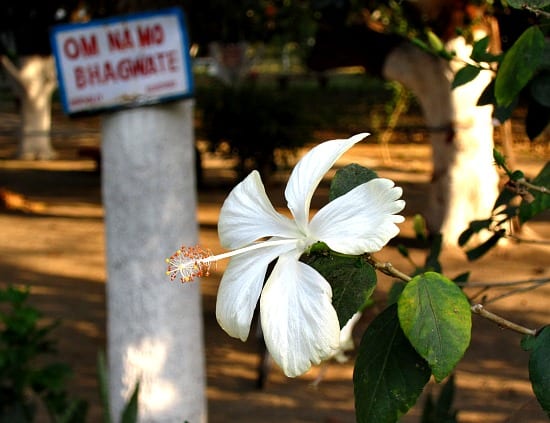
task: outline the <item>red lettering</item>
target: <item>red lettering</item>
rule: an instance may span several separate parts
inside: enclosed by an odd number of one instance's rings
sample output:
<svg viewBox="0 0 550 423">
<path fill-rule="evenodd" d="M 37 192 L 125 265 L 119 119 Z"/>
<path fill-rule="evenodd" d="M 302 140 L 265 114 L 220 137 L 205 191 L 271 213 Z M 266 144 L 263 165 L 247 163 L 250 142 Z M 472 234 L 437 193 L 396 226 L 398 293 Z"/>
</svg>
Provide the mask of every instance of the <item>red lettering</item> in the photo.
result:
<svg viewBox="0 0 550 423">
<path fill-rule="evenodd" d="M 96 64 L 97 65 L 89 66 L 87 68 L 88 80 L 88 84 L 90 85 L 94 85 L 102 82 L 101 79 L 100 67 Z"/>
<path fill-rule="evenodd" d="M 144 47 L 152 45 L 157 45 L 161 44 L 164 40 L 164 32 L 162 27 L 159 23 L 152 26 L 152 27 L 148 26 L 144 28 L 138 26 L 137 30 L 138 32 L 138 37 L 140 46 Z"/>
<path fill-rule="evenodd" d="M 134 75 L 133 74 L 131 66 L 131 61 L 128 59 L 124 59 L 119 62 L 117 66 L 117 73 L 121 79 L 126 80 L 127 80 Z"/>
<path fill-rule="evenodd" d="M 104 69 L 104 71 L 102 81 L 104 83 L 109 81 L 110 80 L 116 81 L 117 80 L 117 76 L 114 69 L 113 68 L 112 64 L 109 62 L 105 62 Z"/>
<path fill-rule="evenodd" d="M 97 40 L 95 34 L 92 34 L 88 39 L 82 35 L 79 39 L 72 37 L 67 38 L 63 44 L 63 52 L 69 59 L 73 60 L 78 58 L 81 56 L 87 57 L 99 54 L 98 51 Z"/>
<path fill-rule="evenodd" d="M 117 50 L 123 50 L 134 47 L 134 46 L 130 32 L 127 28 L 120 32 L 121 31 L 113 32 L 109 32 L 107 33 L 109 48 L 110 51 Z"/>
<path fill-rule="evenodd" d="M 168 60 L 168 70 L 171 72 L 176 72 L 178 71 L 177 60 L 176 50 L 171 50 L 167 52 Z"/>
<path fill-rule="evenodd" d="M 153 57 L 149 56 L 142 60 L 146 61 L 145 62 L 145 75 L 147 75 L 152 74 L 157 72 L 155 64 Z"/>
<path fill-rule="evenodd" d="M 85 88 L 86 84 L 86 78 L 84 69 L 81 67 L 77 67 L 74 69 L 75 79 L 76 85 L 78 89 L 82 89 Z"/>
<path fill-rule="evenodd" d="M 74 68 L 75 85 L 79 89 L 83 89 L 92 86 L 109 84 L 109 83 L 158 74 L 178 72 L 177 50 L 172 50 L 164 52 L 142 56 L 138 58 L 126 58 L 115 62 L 109 61 L 105 61 L 101 63 L 95 63 L 84 66 L 78 66 Z"/>
</svg>

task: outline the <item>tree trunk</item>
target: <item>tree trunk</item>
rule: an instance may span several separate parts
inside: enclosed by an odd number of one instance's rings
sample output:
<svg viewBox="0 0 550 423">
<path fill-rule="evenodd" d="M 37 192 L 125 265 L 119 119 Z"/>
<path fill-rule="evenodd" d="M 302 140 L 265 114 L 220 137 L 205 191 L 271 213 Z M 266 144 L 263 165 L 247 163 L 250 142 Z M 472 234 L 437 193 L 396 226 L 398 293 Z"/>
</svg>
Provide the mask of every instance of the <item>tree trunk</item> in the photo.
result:
<svg viewBox="0 0 550 423">
<path fill-rule="evenodd" d="M 384 66 L 384 77 L 401 82 L 414 93 L 421 105 L 426 123 L 431 132 L 430 137 L 432 146 L 433 168 L 429 202 L 425 215 L 430 233 L 442 233 L 445 244 L 456 245 L 459 236 L 472 220 L 489 217 L 498 193 L 498 175 L 492 159 L 493 139 L 492 106 L 476 107 L 477 100 L 491 78 L 489 72 L 483 72 L 473 81 L 452 91 L 451 83 L 457 70 L 463 65 L 459 62 L 450 63 L 430 55 L 410 44 L 405 44 L 391 52 Z M 469 57 L 469 48 L 461 37 L 448 41 L 448 50 L 455 50 L 460 57 Z"/>
<path fill-rule="evenodd" d="M 197 242 L 197 236 L 193 119 L 192 100 L 180 102 L 116 112 L 105 116 L 102 121 L 103 191 L 106 224 L 107 260 L 108 357 L 109 361 L 111 410 L 116 421 L 138 381 L 140 382 L 139 414 L 141 422 L 206 422 L 205 369 L 200 288 L 197 283 L 170 283 L 166 276 L 165 260 L 182 242 L 193 247 Z"/>
<path fill-rule="evenodd" d="M 18 69 L 6 56 L 2 56 L 2 63 L 7 72 L 15 93 L 20 101 L 21 124 L 19 146 L 16 158 L 28 160 L 38 159 L 45 160 L 53 159 L 56 155 L 51 143 L 50 133 L 51 127 L 51 96 L 57 85 L 53 56 L 32 55 L 20 57 L 20 68 Z"/>
</svg>

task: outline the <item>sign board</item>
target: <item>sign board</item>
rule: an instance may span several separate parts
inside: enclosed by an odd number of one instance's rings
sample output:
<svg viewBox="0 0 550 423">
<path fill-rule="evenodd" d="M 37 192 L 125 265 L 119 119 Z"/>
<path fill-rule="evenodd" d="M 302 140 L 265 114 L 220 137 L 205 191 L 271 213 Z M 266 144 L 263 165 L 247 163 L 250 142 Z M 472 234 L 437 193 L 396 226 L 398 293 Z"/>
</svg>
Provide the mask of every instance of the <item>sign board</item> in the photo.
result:
<svg viewBox="0 0 550 423">
<path fill-rule="evenodd" d="M 120 16 L 81 23 L 60 25 L 53 27 L 50 33 L 52 48 L 56 62 L 61 98 L 64 110 L 68 114 L 89 113 L 109 109 L 140 106 L 193 96 L 193 85 L 189 47 L 183 12 L 178 7 L 163 10 Z"/>
</svg>

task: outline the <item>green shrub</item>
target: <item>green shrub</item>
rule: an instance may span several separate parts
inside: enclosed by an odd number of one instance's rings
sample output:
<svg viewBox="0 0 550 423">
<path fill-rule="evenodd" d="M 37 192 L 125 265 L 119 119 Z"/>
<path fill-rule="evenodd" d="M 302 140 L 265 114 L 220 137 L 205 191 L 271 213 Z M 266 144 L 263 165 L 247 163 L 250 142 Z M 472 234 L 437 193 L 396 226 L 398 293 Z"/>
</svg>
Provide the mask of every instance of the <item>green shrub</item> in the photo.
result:
<svg viewBox="0 0 550 423">
<path fill-rule="evenodd" d="M 222 144 L 229 145 L 229 154 L 235 154 L 238 158 L 238 171 L 241 177 L 254 167 L 268 172 L 276 167 L 276 152 L 280 153 L 283 160 L 304 144 L 311 141 L 311 130 L 305 122 L 305 115 L 302 102 L 292 96 L 289 90 L 280 90 L 275 87 L 260 86 L 253 83 L 244 84 L 230 87 L 215 84 L 199 92 L 197 98 L 197 105 L 202 113 L 202 131 L 209 142 L 211 151 L 217 151 Z"/>
<path fill-rule="evenodd" d="M 0 423 L 19 423 L 34 421 L 39 401 L 45 406 L 52 422 L 81 422 L 85 420 L 87 405 L 84 401 L 69 400 L 65 387 L 67 379 L 71 372 L 67 365 L 57 362 L 48 362 L 44 357 L 56 352 L 54 344 L 49 338 L 51 332 L 58 324 L 39 325 L 40 312 L 26 303 L 29 295 L 28 289 L 18 289 L 10 286 L 0 291 Z"/>
</svg>

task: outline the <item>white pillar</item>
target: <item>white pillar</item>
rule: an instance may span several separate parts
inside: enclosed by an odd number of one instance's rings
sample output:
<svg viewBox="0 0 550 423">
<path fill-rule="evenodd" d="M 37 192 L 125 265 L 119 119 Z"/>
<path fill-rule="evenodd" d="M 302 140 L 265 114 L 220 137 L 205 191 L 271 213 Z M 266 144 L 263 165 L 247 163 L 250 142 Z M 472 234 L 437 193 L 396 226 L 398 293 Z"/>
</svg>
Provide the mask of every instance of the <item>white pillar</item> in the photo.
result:
<svg viewBox="0 0 550 423">
<path fill-rule="evenodd" d="M 488 218 L 498 194 L 498 174 L 492 159 L 493 139 L 492 106 L 477 107 L 477 100 L 490 81 L 490 71 L 484 71 L 476 78 L 467 84 L 452 90 L 451 83 L 457 71 L 464 64 L 459 61 L 449 62 L 431 55 L 410 44 L 404 44 L 390 53 L 383 67 L 384 78 L 398 80 L 415 94 L 423 110 L 423 116 L 428 127 L 432 129 L 431 135 L 433 170 L 428 204 L 424 212 L 430 232 L 442 234 L 445 244 L 456 245 L 459 237 L 472 220 Z M 469 57 L 472 47 L 467 45 L 461 36 L 448 43 L 448 51 L 455 51 L 463 58 Z"/>
<path fill-rule="evenodd" d="M 21 102 L 20 112 L 21 122 L 20 137 L 17 158 L 27 160 L 37 159 L 42 160 L 49 160 L 55 158 L 56 154 L 51 144 L 51 108 L 52 94 L 57 86 L 54 61 L 53 56 L 30 55 L 20 57 L 20 68 L 16 67 L 7 56 L 1 56 L 0 61 L 7 73 L 15 94 Z"/>
<path fill-rule="evenodd" d="M 107 254 L 107 322 L 111 410 L 116 422 L 138 379 L 141 384 L 139 403 L 140 422 L 206 422 L 205 371 L 201 302 L 199 284 L 172 282 L 166 277 L 165 259 L 182 243 L 196 246 L 198 235 L 196 212 L 193 118 L 193 104 L 191 99 L 179 102 L 115 112 L 104 117 L 102 122 L 103 196 L 105 211 Z"/>
</svg>

